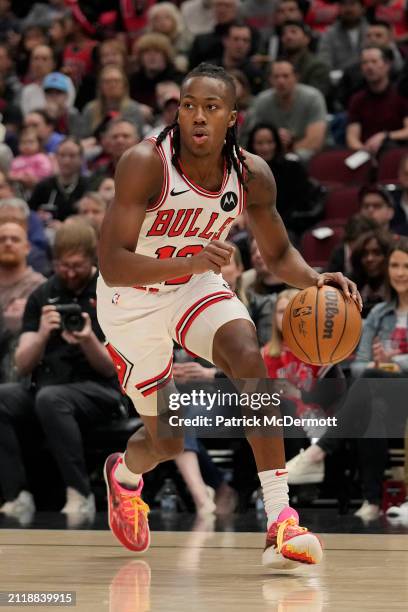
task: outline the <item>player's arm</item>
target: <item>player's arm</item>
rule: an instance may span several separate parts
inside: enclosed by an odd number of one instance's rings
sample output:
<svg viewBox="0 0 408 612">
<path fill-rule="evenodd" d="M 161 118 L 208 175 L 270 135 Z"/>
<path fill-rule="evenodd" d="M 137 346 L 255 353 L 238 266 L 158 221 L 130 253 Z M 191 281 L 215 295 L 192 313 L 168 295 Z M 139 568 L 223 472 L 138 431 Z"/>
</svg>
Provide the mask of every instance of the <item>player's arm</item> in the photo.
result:
<svg viewBox="0 0 408 612">
<path fill-rule="evenodd" d="M 319 274 L 307 264 L 297 249 L 290 243 L 285 226 L 276 208 L 276 184 L 272 173 L 268 165 L 260 158 L 245 152 L 246 161 L 250 170 L 248 181 L 247 213 L 250 225 L 263 258 L 269 269 L 277 275 L 281 280 L 294 287 L 305 288 L 315 284 L 321 286 L 328 282 L 333 282 L 340 286 L 348 298 L 352 294 L 353 299 L 361 306 L 361 298 L 354 283 L 339 273 L 327 273 Z"/>
<path fill-rule="evenodd" d="M 102 225 L 99 246 L 99 267 L 105 282 L 110 286 L 127 286 L 152 284 L 190 274 L 201 273 L 211 269 L 216 272 L 230 259 L 231 246 L 215 241 L 194 257 L 178 257 L 166 259 L 159 259 L 134 253 L 148 205 L 154 202 L 160 194 L 163 180 L 163 167 L 159 155 L 152 144 L 144 142 L 132 148 L 124 154 L 118 165 L 115 177 L 115 197 L 106 214 Z"/>
</svg>

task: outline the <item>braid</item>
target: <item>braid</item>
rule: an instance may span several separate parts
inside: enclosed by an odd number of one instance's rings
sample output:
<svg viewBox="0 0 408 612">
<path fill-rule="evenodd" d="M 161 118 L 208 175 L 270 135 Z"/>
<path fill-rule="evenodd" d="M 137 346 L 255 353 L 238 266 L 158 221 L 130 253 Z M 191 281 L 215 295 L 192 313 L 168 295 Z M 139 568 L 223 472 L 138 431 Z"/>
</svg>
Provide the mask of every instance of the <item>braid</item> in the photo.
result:
<svg viewBox="0 0 408 612">
<path fill-rule="evenodd" d="M 229 175 L 234 167 L 239 181 L 246 192 L 247 190 L 247 179 L 244 175 L 240 167 L 240 163 L 249 175 L 250 172 L 245 157 L 242 153 L 239 145 L 236 124 L 227 130 L 223 153 L 227 166 L 227 171 Z M 206 63 L 201 63 L 186 75 L 184 82 L 190 78 L 205 76 L 221 80 L 228 86 L 233 93 L 235 99 L 236 93 L 234 81 L 230 74 L 222 67 Z M 157 138 L 156 145 L 159 146 L 165 139 L 170 132 L 173 131 L 173 141 L 174 153 L 172 157 L 172 163 L 181 174 L 181 170 L 179 161 L 180 155 L 180 130 L 177 118 L 171 125 L 164 128 Z"/>
</svg>

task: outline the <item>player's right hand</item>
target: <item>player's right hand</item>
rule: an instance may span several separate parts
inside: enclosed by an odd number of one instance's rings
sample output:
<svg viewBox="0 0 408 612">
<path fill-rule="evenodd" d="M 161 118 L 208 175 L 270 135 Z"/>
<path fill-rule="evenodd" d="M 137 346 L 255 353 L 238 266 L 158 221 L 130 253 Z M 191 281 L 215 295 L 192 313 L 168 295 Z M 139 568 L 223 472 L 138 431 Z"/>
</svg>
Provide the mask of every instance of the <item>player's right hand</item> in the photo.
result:
<svg viewBox="0 0 408 612">
<path fill-rule="evenodd" d="M 233 246 L 230 245 L 218 240 L 212 241 L 198 253 L 192 257 L 193 274 L 199 274 L 211 270 L 216 273 L 220 273 L 222 267 L 229 264 L 234 250 Z"/>
<path fill-rule="evenodd" d="M 46 305 L 42 307 L 42 312 L 40 320 L 40 324 L 38 332 L 44 339 L 48 339 L 51 331 L 55 330 L 60 329 L 61 322 L 61 318 L 60 313 L 57 312 L 54 305 Z"/>
</svg>

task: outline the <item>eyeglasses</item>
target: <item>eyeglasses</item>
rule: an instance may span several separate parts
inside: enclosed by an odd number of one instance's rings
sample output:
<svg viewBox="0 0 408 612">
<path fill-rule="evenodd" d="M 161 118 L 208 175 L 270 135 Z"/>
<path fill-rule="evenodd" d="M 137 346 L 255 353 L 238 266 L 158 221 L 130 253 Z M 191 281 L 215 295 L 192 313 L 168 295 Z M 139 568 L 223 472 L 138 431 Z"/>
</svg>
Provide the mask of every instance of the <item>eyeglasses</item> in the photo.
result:
<svg viewBox="0 0 408 612">
<path fill-rule="evenodd" d="M 67 272 L 71 271 L 75 273 L 79 273 L 91 267 L 91 261 L 86 261 L 79 263 L 79 262 L 71 264 L 61 261 L 55 261 L 55 265 L 60 272 Z"/>
</svg>

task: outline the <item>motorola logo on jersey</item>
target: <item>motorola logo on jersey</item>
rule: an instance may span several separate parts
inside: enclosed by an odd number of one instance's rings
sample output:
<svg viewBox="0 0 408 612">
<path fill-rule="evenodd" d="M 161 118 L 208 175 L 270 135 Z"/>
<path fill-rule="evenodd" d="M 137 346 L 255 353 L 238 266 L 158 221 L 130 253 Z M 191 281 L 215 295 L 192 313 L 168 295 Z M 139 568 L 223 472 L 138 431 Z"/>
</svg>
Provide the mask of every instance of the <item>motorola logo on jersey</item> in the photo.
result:
<svg viewBox="0 0 408 612">
<path fill-rule="evenodd" d="M 224 194 L 221 199 L 221 203 L 220 204 L 223 211 L 228 212 L 232 211 L 237 205 L 238 203 L 238 198 L 237 194 L 231 191 L 229 191 Z"/>
</svg>

